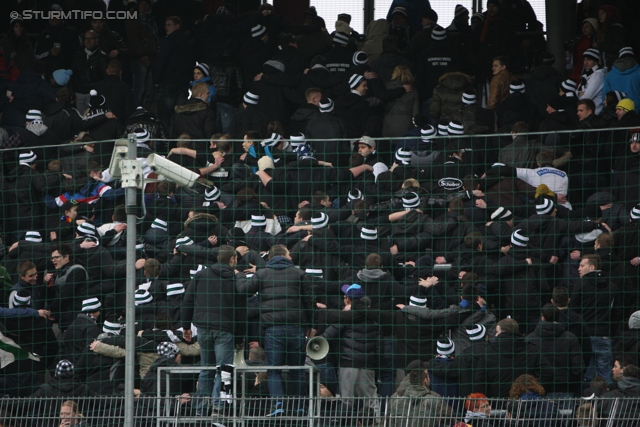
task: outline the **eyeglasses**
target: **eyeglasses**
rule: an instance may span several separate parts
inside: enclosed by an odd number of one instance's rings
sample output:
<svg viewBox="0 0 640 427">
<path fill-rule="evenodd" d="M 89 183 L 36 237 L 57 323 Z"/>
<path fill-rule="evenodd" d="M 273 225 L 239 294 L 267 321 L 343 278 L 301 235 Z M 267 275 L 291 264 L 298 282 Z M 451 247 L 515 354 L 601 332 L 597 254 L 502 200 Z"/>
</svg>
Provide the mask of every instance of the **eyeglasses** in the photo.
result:
<svg viewBox="0 0 640 427">
<path fill-rule="evenodd" d="M 51 260 L 56 260 L 63 257 L 62 255 L 59 255 L 55 256 L 51 256 Z"/>
<path fill-rule="evenodd" d="M 100 38 L 96 37 L 85 37 L 85 40 L 97 40 Z"/>
</svg>

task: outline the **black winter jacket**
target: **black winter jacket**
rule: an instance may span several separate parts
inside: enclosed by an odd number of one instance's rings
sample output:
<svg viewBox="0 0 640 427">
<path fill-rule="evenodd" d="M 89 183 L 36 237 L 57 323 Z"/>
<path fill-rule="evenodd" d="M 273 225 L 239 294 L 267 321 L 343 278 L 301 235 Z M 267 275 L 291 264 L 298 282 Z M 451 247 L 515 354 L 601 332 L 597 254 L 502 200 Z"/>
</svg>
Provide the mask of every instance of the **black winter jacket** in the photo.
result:
<svg viewBox="0 0 640 427">
<path fill-rule="evenodd" d="M 343 368 L 374 369 L 376 366 L 376 355 L 379 350 L 378 340 L 379 334 L 379 325 L 364 318 L 359 321 L 358 312 L 367 309 L 363 306 L 359 307 L 363 302 L 355 300 L 352 305 L 354 314 L 353 321 L 349 323 L 335 324 L 330 325 L 321 336 L 329 340 L 336 339 L 340 339 L 340 353 L 339 366 Z"/>
<path fill-rule="evenodd" d="M 50 382 L 42 385 L 31 397 L 57 398 L 84 397 L 95 395 L 95 393 L 83 382 L 79 381 L 72 377 L 66 375 L 52 378 Z"/>
<path fill-rule="evenodd" d="M 85 314 L 79 314 L 74 321 L 64 333 L 63 344 L 63 356 L 74 364 L 79 361 L 81 356 L 89 344 L 99 336 L 101 330 L 95 319 Z"/>
<path fill-rule="evenodd" d="M 79 93 L 84 94 L 88 94 L 93 87 L 93 84 L 105 78 L 108 61 L 108 56 L 98 49 L 88 58 L 84 49 L 75 53 L 71 67 L 73 71 L 72 80 L 74 89 Z"/>
<path fill-rule="evenodd" d="M 371 108 L 364 97 L 354 93 L 348 93 L 348 94 L 336 100 L 336 115 L 346 123 L 346 136 L 350 138 L 359 138 L 365 134 L 367 120 L 371 114 Z"/>
<path fill-rule="evenodd" d="M 589 365 L 592 355 L 592 349 L 590 337 L 590 332 L 581 315 L 570 309 L 561 309 L 558 314 L 557 321 L 565 327 L 565 330 L 574 334 L 580 343 L 583 360 L 585 366 Z"/>
<path fill-rule="evenodd" d="M 526 338 L 527 343 L 531 343 L 535 346 L 540 358 L 540 376 L 539 381 L 547 392 L 572 392 L 580 390 L 583 368 L 584 368 L 581 351 L 580 344 L 575 335 L 567 331 L 562 323 L 546 322 L 541 322 Z"/>
<path fill-rule="evenodd" d="M 616 336 L 621 315 L 618 287 L 603 276 L 601 271 L 595 270 L 584 275 L 574 288 L 569 305 L 570 308 L 581 314 L 590 331 L 591 336 L 608 337 Z"/>
<path fill-rule="evenodd" d="M 42 175 L 30 167 L 24 164 L 18 166 L 10 176 L 5 180 L 4 185 L 3 204 L 5 227 L 6 230 L 22 231 L 39 230 L 44 223 L 44 216 L 45 206 L 42 198 L 46 190 L 46 181 Z"/>
<path fill-rule="evenodd" d="M 280 325 L 298 325 L 306 328 L 312 321 L 312 311 L 314 307 L 312 291 L 312 284 L 301 269 L 296 268 L 290 260 L 281 256 L 277 256 L 268 261 L 265 268 L 258 270 L 248 282 L 238 282 L 238 291 L 252 295 L 259 291 L 261 320 L 263 328 Z"/>
<path fill-rule="evenodd" d="M 527 344 L 521 336 L 504 332 L 488 343 L 486 352 L 479 361 L 475 375 L 475 383 L 478 391 L 484 390 L 487 397 L 498 397 L 505 398 L 509 397 L 509 391 L 516 378 L 523 374 L 531 374 L 538 378 L 539 362 L 539 357 L 532 344 Z"/>
<path fill-rule="evenodd" d="M 153 70 L 152 70 L 154 82 L 161 85 L 168 84 L 174 84 L 187 86 L 193 76 L 192 72 L 195 64 L 195 55 L 193 47 L 188 38 L 182 30 L 177 30 L 160 40 L 157 56 L 153 63 Z"/>
<path fill-rule="evenodd" d="M 43 111 L 43 123 L 58 135 L 63 140 L 71 140 L 77 134 L 82 131 L 87 131 L 103 123 L 108 119 L 103 114 L 94 116 L 90 118 L 83 118 L 78 110 L 67 104 L 58 103 L 50 104 L 44 107 Z"/>
<path fill-rule="evenodd" d="M 236 291 L 236 286 L 240 286 L 244 278 L 244 274 L 240 273 L 235 274 L 233 268 L 228 265 L 216 264 L 199 272 L 186 290 L 183 302 L 182 315 L 182 321 L 184 329 L 190 329 L 192 323 L 199 328 L 219 330 L 234 333 L 238 336 L 242 336 L 244 331 L 239 327 L 244 324 L 244 308 L 246 299 Z"/>
<path fill-rule="evenodd" d="M 176 138 L 183 133 L 188 133 L 192 139 L 209 139 L 215 130 L 216 119 L 215 112 L 210 109 L 206 102 L 198 98 L 192 97 L 183 105 L 178 105 L 174 107 L 175 112 L 174 116 L 173 133 L 173 137 Z M 208 144 L 204 141 L 196 141 L 194 147 L 197 152 L 202 152 L 207 150 Z"/>
</svg>

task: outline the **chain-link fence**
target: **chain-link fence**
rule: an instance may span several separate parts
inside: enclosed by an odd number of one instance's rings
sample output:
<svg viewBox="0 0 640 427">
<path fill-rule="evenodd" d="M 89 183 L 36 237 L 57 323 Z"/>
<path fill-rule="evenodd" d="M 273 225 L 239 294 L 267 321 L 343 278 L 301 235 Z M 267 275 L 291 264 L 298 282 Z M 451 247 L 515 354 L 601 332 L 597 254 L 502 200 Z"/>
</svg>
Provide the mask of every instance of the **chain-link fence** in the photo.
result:
<svg viewBox="0 0 640 427">
<path fill-rule="evenodd" d="M 493 398 L 519 397 L 515 401 L 490 400 L 489 422 L 497 415 L 496 425 L 523 419 L 549 416 L 558 425 L 575 425 L 576 412 L 592 422 L 577 425 L 616 425 L 635 416 L 635 400 L 546 401 L 541 396 L 580 396 L 586 387 L 600 397 L 611 383 L 622 384 L 610 397 L 638 396 L 638 293 L 640 249 L 637 227 L 640 212 L 639 145 L 627 128 L 594 131 L 422 138 L 309 141 L 287 140 L 137 141 L 137 163 L 123 163 L 126 151 L 113 141 L 16 148 L 2 150 L 2 221 L 4 284 L 2 296 L 2 391 L 10 397 L 112 395 L 124 391 L 125 335 L 135 334 L 136 417 L 142 422 L 178 422 L 178 417 L 210 417 L 210 409 L 221 415 L 222 422 L 271 423 L 269 414 L 292 425 L 329 423 L 323 411 L 337 411 L 335 424 L 452 425 L 466 415 L 465 397 L 476 393 Z M 246 400 L 229 405 L 242 394 L 228 392 L 234 371 L 199 370 L 198 366 L 229 365 L 241 343 L 248 364 L 303 367 L 307 355 L 315 361 L 321 377 L 309 385 L 297 372 L 259 372 L 243 382 Z M 4 410 L 17 423 L 59 422 L 61 400 L 6 400 Z M 123 409 L 121 398 L 76 398 L 87 424 L 119 422 Z M 413 371 L 417 387 L 427 387 L 446 399 L 389 399 Z M 126 268 L 135 265 L 135 331 L 126 331 Z M 134 165 L 138 209 L 133 212 L 122 185 Z M 162 367 L 191 366 L 192 372 L 164 383 Z M 328 398 L 294 401 L 291 396 L 307 395 L 307 388 Z M 136 234 L 135 254 L 125 248 L 129 233 Z M 134 231 L 126 223 L 131 212 L 138 218 Z"/>
</svg>

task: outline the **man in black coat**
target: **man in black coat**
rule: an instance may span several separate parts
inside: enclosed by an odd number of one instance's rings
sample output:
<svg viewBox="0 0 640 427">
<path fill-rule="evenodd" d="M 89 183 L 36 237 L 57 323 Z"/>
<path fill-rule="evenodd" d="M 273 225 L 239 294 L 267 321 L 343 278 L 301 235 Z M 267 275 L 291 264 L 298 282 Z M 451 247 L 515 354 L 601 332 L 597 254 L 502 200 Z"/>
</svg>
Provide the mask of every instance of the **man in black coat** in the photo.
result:
<svg viewBox="0 0 640 427">
<path fill-rule="evenodd" d="M 568 307 L 582 315 L 590 331 L 593 351 L 594 355 L 585 375 L 587 380 L 591 380 L 596 374 L 611 382 L 611 369 L 613 365 L 612 346 L 611 336 L 616 336 L 621 317 L 620 304 L 618 293 L 618 287 L 603 276 L 600 267 L 600 256 L 593 254 L 583 255 L 580 262 L 579 273 L 581 278 L 574 290 Z"/>
<path fill-rule="evenodd" d="M 94 84 L 101 80 L 105 77 L 108 62 L 108 58 L 106 54 L 99 49 L 99 36 L 94 30 L 90 30 L 85 33 L 84 40 L 84 49 L 74 54 L 71 68 L 73 72 L 72 77 L 73 86 L 76 93 L 76 105 L 82 115 L 89 106 L 89 94 Z"/>
<path fill-rule="evenodd" d="M 127 118 L 133 113 L 132 98 L 132 89 L 130 84 L 121 80 L 122 70 L 122 63 L 117 59 L 112 59 L 108 64 L 106 71 L 106 77 L 92 86 L 97 90 L 97 92 L 104 95 L 107 109 L 115 115 L 121 125 L 125 125 Z"/>
<path fill-rule="evenodd" d="M 516 122 L 525 122 L 532 129 L 536 115 L 535 108 L 528 100 L 525 94 L 525 85 L 522 81 L 515 80 L 510 83 L 509 96 L 503 101 L 498 104 L 495 109 L 498 122 L 498 128 L 507 133 Z"/>
<path fill-rule="evenodd" d="M 345 122 L 341 119 L 335 116 L 334 109 L 334 103 L 330 98 L 324 97 L 318 101 L 318 109 L 319 113 L 310 118 L 303 133 L 309 139 L 318 139 L 324 141 L 316 141 L 312 143 L 314 150 L 320 153 L 319 157 L 335 166 L 346 166 L 345 162 L 350 153 L 350 149 L 348 141 L 335 141 L 337 139 L 346 137 L 346 129 Z"/>
<path fill-rule="evenodd" d="M 269 123 L 267 116 L 259 109 L 258 105 L 260 101 L 260 96 L 253 92 L 246 92 L 244 96 L 242 105 L 237 109 L 230 126 L 229 132 L 234 139 L 242 139 L 247 132 L 252 131 L 256 131 L 260 133 L 261 137 L 267 135 L 267 127 Z"/>
<path fill-rule="evenodd" d="M 277 84 L 270 84 L 261 80 L 264 75 L 273 76 L 275 80 L 287 78 L 290 74 L 283 63 L 277 60 L 268 60 L 260 67 L 258 75 L 252 85 L 252 89 L 261 97 L 261 102 L 257 105 L 267 117 L 270 122 L 275 121 L 279 121 L 287 127 L 291 114 L 294 110 L 293 105 L 297 105 L 300 101 L 298 92 L 294 88 L 286 87 L 282 87 Z"/>
<path fill-rule="evenodd" d="M 540 358 L 540 376 L 539 381 L 547 393 L 547 397 L 554 398 L 566 398 L 573 397 L 575 393 L 581 391 L 582 374 L 584 368 L 579 341 L 574 334 L 566 330 L 563 324 L 557 322 L 559 315 L 559 311 L 553 304 L 549 303 L 541 309 L 541 322 L 536 326 L 535 330 L 526 337 L 526 342 L 534 345 Z"/>
<path fill-rule="evenodd" d="M 47 383 L 42 385 L 31 397 L 58 398 L 87 397 L 91 396 L 95 394 L 86 384 L 76 379 L 74 372 L 74 364 L 66 359 L 62 359 L 56 366 L 54 377 Z"/>
<path fill-rule="evenodd" d="M 198 329 L 198 341 L 200 345 L 201 366 L 212 366 L 233 363 L 234 349 L 235 342 L 244 336 L 244 298 L 236 291 L 236 287 L 244 278 L 244 274 L 234 271 L 237 261 L 237 253 L 232 246 L 222 246 L 218 252 L 218 263 L 198 272 L 188 287 L 183 300 L 182 316 L 183 336 L 189 343 L 192 339 L 191 324 L 193 323 Z M 198 410 L 202 411 L 203 404 L 212 396 L 214 409 L 219 410 L 222 402 L 216 401 L 220 394 L 221 378 L 212 370 L 202 370 L 200 374 L 197 395 L 202 398 L 197 403 Z"/>
<path fill-rule="evenodd" d="M 288 73 L 295 74 L 301 74 L 306 67 L 307 62 L 304 56 L 299 52 L 294 34 L 286 33 L 280 36 L 279 40 L 279 44 L 271 59 L 280 61 L 280 62 L 284 63 Z"/>
<path fill-rule="evenodd" d="M 486 353 L 480 358 L 475 376 L 476 391 L 485 391 L 486 397 L 496 397 L 507 398 L 512 384 L 520 375 L 527 374 L 538 376 L 539 364 L 539 357 L 532 344 L 528 344 L 520 333 L 518 324 L 514 319 L 506 318 L 497 323 L 496 330 L 496 337 L 488 343 Z"/>
<path fill-rule="evenodd" d="M 320 115 L 319 106 L 320 102 L 322 99 L 322 93 L 320 88 L 311 87 L 305 91 L 305 97 L 306 103 L 295 110 L 289 121 L 288 135 L 294 135 L 301 133 L 305 134 L 308 124 L 312 119 Z"/>
<path fill-rule="evenodd" d="M 418 59 L 416 71 L 416 87 L 419 93 L 421 102 L 424 102 L 433 97 L 433 91 L 438 84 L 439 78 L 444 74 L 451 71 L 461 71 L 460 60 L 457 50 L 451 47 L 447 40 L 447 30 L 442 27 L 438 26 L 432 30 L 430 43 L 427 49 L 421 53 Z"/>
<path fill-rule="evenodd" d="M 566 106 L 566 103 L 560 95 L 548 100 L 546 110 L 548 114 L 542 121 L 539 126 L 539 132 L 551 132 L 567 130 L 571 130 L 575 128 L 573 117 L 565 110 Z M 569 138 L 568 134 L 551 134 L 546 136 L 545 145 L 550 146 L 558 146 L 567 145 Z"/>
<path fill-rule="evenodd" d="M 251 28 L 251 38 L 242 44 L 238 52 L 238 57 L 242 65 L 243 71 L 243 81 L 245 90 L 250 89 L 254 78 L 260 71 L 263 64 L 268 61 L 271 55 L 270 50 L 267 45 L 269 37 L 266 27 L 258 24 Z"/>
<path fill-rule="evenodd" d="M 33 150 L 37 157 L 38 165 L 38 170 L 44 171 L 46 169 L 45 165 L 50 161 L 58 158 L 58 151 L 55 146 L 59 144 L 60 138 L 54 130 L 48 128 L 43 122 L 41 111 L 30 109 L 26 115 L 26 126 L 23 128 L 18 128 L 17 132 L 12 136 L 13 146 L 18 146 Z M 11 152 L 7 154 L 7 160 L 14 158 Z"/>
<path fill-rule="evenodd" d="M 180 105 L 186 103 L 188 84 L 192 77 L 192 73 L 195 62 L 194 50 L 188 38 L 182 30 L 182 20 L 176 16 L 169 16 L 165 22 L 165 28 L 167 35 L 164 39 L 160 40 L 158 54 L 154 60 L 152 73 L 156 89 L 156 97 L 158 118 L 166 130 L 170 129 L 172 113 L 175 105 Z"/>
<path fill-rule="evenodd" d="M 336 100 L 336 115 L 346 123 L 346 136 L 349 138 L 358 138 L 364 135 L 375 137 L 381 133 L 381 122 L 380 118 L 372 115 L 372 110 L 365 97 L 368 90 L 368 84 L 364 76 L 357 74 L 353 74 L 349 79 L 350 92 Z"/>
<path fill-rule="evenodd" d="M 294 266 L 287 248 L 282 245 L 274 245 L 269 252 L 269 260 L 264 268 L 257 271 L 247 283 L 238 282 L 238 290 L 249 295 L 259 292 L 260 298 L 261 321 L 265 335 L 266 365 L 271 366 L 289 365 L 296 366 L 303 366 L 305 357 L 305 332 L 313 320 L 312 311 L 314 307 L 312 284 L 303 271 Z M 272 414 L 277 415 L 283 413 L 281 398 L 286 395 L 301 395 L 304 376 L 299 370 L 292 370 L 289 374 L 290 387 L 286 394 L 279 370 L 268 371 L 269 381 L 269 391 L 273 399 Z"/>
<path fill-rule="evenodd" d="M 46 65 L 46 76 L 51 76 L 53 72 L 59 69 L 67 69 L 71 66 L 73 54 L 81 48 L 78 38 L 77 31 L 67 26 L 63 20 L 53 17 L 48 20 L 48 24 L 44 31 L 41 32 L 35 44 L 34 49 L 35 59 L 44 61 Z"/>
<path fill-rule="evenodd" d="M 18 155 L 19 162 L 17 166 L 3 182 L 3 219 L 6 236 L 6 243 L 10 245 L 18 241 L 22 232 L 40 229 L 44 223 L 45 206 L 42 200 L 47 188 L 47 180 L 35 169 L 37 157 L 34 152 L 29 150 Z"/>
<path fill-rule="evenodd" d="M 53 281 L 53 286 L 55 291 L 54 302 L 50 305 L 53 315 L 58 321 L 60 331 L 64 332 L 71 324 L 74 320 L 77 314 L 81 312 L 83 300 L 89 297 L 87 293 L 88 279 L 88 273 L 81 265 L 73 263 L 71 260 L 72 251 L 69 245 L 63 243 L 59 245 L 55 244 L 50 247 L 51 260 L 55 268 L 55 273 L 47 273 L 44 278 L 44 283 L 49 283 Z"/>
<path fill-rule="evenodd" d="M 360 285 L 355 284 L 351 285 L 342 285 L 345 304 L 354 312 L 350 322 L 329 325 L 322 336 L 328 340 L 339 339 L 339 382 L 341 395 L 346 398 L 358 397 L 368 397 L 364 407 L 369 407 L 377 413 L 379 409 L 375 379 L 376 356 L 378 349 L 379 325 L 365 316 L 359 317 L 360 312 L 366 312 L 371 302 Z"/>
<path fill-rule="evenodd" d="M 101 314 L 100 310 L 102 306 L 100 302 L 96 297 L 83 300 L 81 312 L 65 332 L 62 342 L 63 347 L 62 350 L 63 355 L 73 363 L 77 363 L 85 350 L 93 340 L 97 338 L 101 331 L 97 321 Z"/>
<path fill-rule="evenodd" d="M 557 287 L 553 289 L 551 302 L 558 310 L 556 321 L 564 326 L 566 330 L 574 334 L 577 338 L 580 344 L 584 366 L 588 366 L 592 356 L 592 349 L 591 345 L 590 332 L 581 315 L 574 310 L 568 309 L 569 301 L 569 294 L 567 289 L 563 287 Z"/>
</svg>

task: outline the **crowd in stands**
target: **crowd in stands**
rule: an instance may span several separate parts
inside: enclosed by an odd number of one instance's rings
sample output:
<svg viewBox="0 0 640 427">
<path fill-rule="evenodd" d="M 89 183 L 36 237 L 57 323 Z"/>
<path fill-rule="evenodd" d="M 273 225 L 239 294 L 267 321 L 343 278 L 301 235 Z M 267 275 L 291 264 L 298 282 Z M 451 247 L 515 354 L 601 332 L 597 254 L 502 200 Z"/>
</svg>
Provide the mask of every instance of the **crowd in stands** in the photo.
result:
<svg viewBox="0 0 640 427">
<path fill-rule="evenodd" d="M 639 349 L 640 191 L 640 92 L 639 37 L 623 21 L 633 5 L 620 9 L 601 1 L 582 1 L 576 27 L 580 35 L 566 44 L 573 62 L 563 75 L 546 47 L 542 26 L 527 0 L 489 0 L 481 13 L 456 4 L 453 22 L 441 22 L 428 2 L 393 2 L 387 19 L 373 20 L 361 35 L 350 26 L 351 16 L 341 13 L 331 26 L 310 6 L 301 22 L 286 22 L 267 2 L 251 12 L 203 1 L 84 1 L 86 9 L 138 12 L 131 20 L 64 21 L 55 12 L 71 9 L 74 2 L 51 2 L 45 27 L 14 14 L 0 45 L 0 123 L 2 155 L 2 349 L 12 346 L 21 356 L 2 366 L 1 391 L 7 396 L 65 397 L 124 394 L 125 334 L 136 334 L 136 395 L 155 396 L 158 391 L 158 368 L 200 363 L 219 370 L 202 370 L 197 380 L 173 375 L 169 391 L 183 396 L 198 416 L 224 410 L 235 349 L 244 344 L 250 364 L 304 366 L 308 337 L 324 337 L 331 347 L 327 356 L 313 362 L 321 373 L 321 396 L 366 397 L 370 412 L 380 414 L 382 396 L 426 397 L 411 410 L 397 400 L 386 411 L 410 419 L 412 410 L 481 425 L 502 425 L 484 420 L 491 409 L 486 398 L 537 401 L 530 414 L 557 415 L 558 407 L 542 397 L 640 397 Z M 159 178 L 147 156 L 160 155 L 200 176 L 191 189 L 169 181 L 147 182 L 140 192 L 137 229 L 128 229 L 125 190 L 111 161 L 116 139 L 134 135 L 144 179 Z M 293 410 L 282 398 L 304 394 L 309 385 L 303 371 L 271 371 L 250 378 L 249 393 L 271 399 L 263 411 L 275 417 Z M 136 330 L 125 330 L 127 234 L 136 232 Z M 463 408 L 445 404 L 452 397 L 470 397 Z M 594 408 L 588 402 L 577 410 L 587 418 Z M 33 44 L 26 29 L 40 32 Z"/>
</svg>

